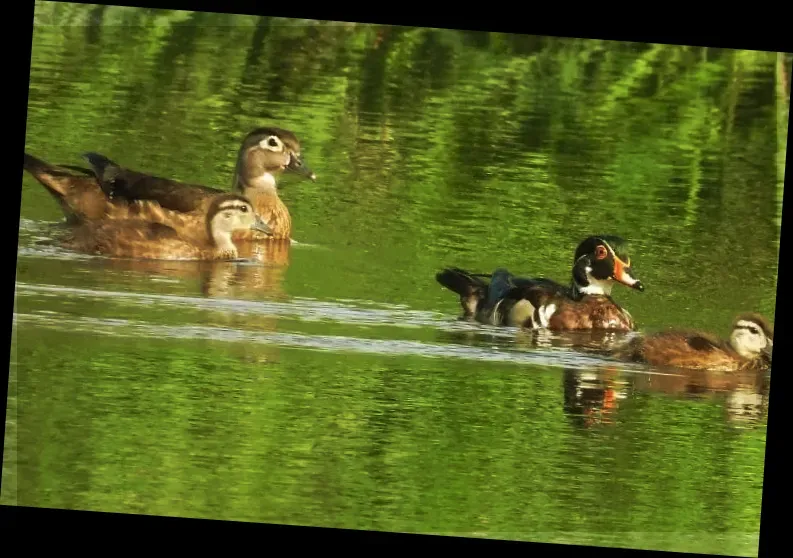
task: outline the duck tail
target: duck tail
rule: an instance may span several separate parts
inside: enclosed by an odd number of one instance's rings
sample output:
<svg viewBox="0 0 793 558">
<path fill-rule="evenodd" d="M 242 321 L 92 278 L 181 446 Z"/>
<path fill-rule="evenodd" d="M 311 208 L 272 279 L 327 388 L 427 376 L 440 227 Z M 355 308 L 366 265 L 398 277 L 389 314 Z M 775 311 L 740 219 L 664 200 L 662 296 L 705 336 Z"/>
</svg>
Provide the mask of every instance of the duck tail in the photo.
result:
<svg viewBox="0 0 793 558">
<path fill-rule="evenodd" d="M 102 200 L 91 193 L 91 189 L 96 187 L 95 177 L 92 171 L 81 167 L 68 165 L 53 165 L 24 152 L 23 169 L 32 175 L 53 197 L 60 206 L 68 223 L 74 223 L 80 221 L 88 214 L 101 214 L 104 206 Z M 86 197 L 81 196 L 88 193 Z"/>
<path fill-rule="evenodd" d="M 73 175 L 67 173 L 61 168 L 52 165 L 25 152 L 23 162 L 23 169 L 29 173 L 39 182 L 59 201 L 63 200 L 67 194 L 69 189 L 69 181 L 65 179 Z"/>
<path fill-rule="evenodd" d="M 436 274 L 436 280 L 444 287 L 459 295 L 461 304 L 465 317 L 470 318 L 475 316 L 479 308 L 479 304 L 487 297 L 488 287 L 488 283 L 482 278 L 488 276 L 484 274 L 474 274 L 458 268 L 448 268 Z"/>
<path fill-rule="evenodd" d="M 448 268 L 436 274 L 436 279 L 441 285 L 462 297 L 468 297 L 485 293 L 487 289 L 487 283 L 480 278 L 482 274 L 473 274 L 458 268 Z"/>
</svg>

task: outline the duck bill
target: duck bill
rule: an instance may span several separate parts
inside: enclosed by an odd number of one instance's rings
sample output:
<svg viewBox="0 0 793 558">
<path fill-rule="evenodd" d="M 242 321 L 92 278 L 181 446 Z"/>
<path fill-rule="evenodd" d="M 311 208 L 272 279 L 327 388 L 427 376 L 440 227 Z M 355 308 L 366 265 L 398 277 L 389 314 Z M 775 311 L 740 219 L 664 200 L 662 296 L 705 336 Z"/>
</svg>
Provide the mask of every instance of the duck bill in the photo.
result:
<svg viewBox="0 0 793 558">
<path fill-rule="evenodd" d="M 762 349 L 762 353 L 768 360 L 772 360 L 773 346 L 773 342 L 769 340 L 768 344 Z"/>
<path fill-rule="evenodd" d="M 288 165 L 286 166 L 286 170 L 290 171 L 314 181 L 316 180 L 316 176 L 314 172 L 305 165 L 300 157 L 292 153 L 290 155 L 290 159 Z"/>
<path fill-rule="evenodd" d="M 632 271 L 630 266 L 617 257 L 615 257 L 615 263 L 613 277 L 614 280 L 640 292 L 644 292 L 644 285 L 637 279 L 632 276 Z"/>
<path fill-rule="evenodd" d="M 272 236 L 274 233 L 272 229 L 269 226 L 262 218 L 257 215 L 254 222 L 251 226 L 251 229 L 257 231 L 261 232 L 270 236 Z"/>
</svg>

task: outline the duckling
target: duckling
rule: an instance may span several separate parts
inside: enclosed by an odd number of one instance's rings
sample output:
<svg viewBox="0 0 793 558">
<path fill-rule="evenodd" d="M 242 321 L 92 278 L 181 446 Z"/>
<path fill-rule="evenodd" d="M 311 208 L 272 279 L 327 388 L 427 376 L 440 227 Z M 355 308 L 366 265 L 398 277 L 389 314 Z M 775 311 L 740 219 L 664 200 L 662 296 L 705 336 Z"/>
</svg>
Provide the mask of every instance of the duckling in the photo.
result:
<svg viewBox="0 0 793 558">
<path fill-rule="evenodd" d="M 236 194 L 224 194 L 213 199 L 204 217 L 205 231 L 203 242 L 198 242 L 184 237 L 174 228 L 167 225 L 138 218 L 86 221 L 74 228 L 63 245 L 70 249 L 87 253 L 118 258 L 153 259 L 179 259 L 204 260 L 237 259 L 238 251 L 232 239 L 234 231 L 252 229 L 268 234 L 270 230 L 266 223 L 257 215 L 251 202 L 244 197 Z"/>
<path fill-rule="evenodd" d="M 736 317 L 728 340 L 722 340 L 711 334 L 697 331 L 667 331 L 639 337 L 630 340 L 611 354 L 616 357 L 637 362 L 643 362 L 651 365 L 703 370 L 726 371 L 765 369 L 770 368 L 773 345 L 773 327 L 765 317 L 756 313 L 743 313 Z"/>
<path fill-rule="evenodd" d="M 272 239 L 287 239 L 291 237 L 292 225 L 291 215 L 277 193 L 275 175 L 285 170 L 291 171 L 315 181 L 316 175 L 304 165 L 300 155 L 300 145 L 296 136 L 290 131 L 274 127 L 264 127 L 253 130 L 245 137 L 239 151 L 232 186 L 232 190 L 251 200 L 257 212 L 273 231 Z M 184 183 L 123 168 L 103 155 L 91 152 L 83 155 L 92 167 L 102 189 L 110 200 L 123 200 L 127 202 L 144 201 L 155 202 L 166 209 L 190 214 L 195 220 L 197 226 L 201 227 L 201 217 L 212 200 L 223 191 L 206 186 Z M 236 231 L 235 238 L 243 239 L 260 238 L 254 231 Z"/>
<path fill-rule="evenodd" d="M 644 285 L 633 276 L 625 240 L 615 235 L 589 236 L 579 244 L 574 255 L 571 286 L 567 287 L 548 279 L 516 277 L 502 267 L 489 275 L 472 273 L 458 268 L 448 268 L 435 275 L 440 284 L 459 295 L 464 317 L 488 324 L 536 329 L 544 328 L 557 331 L 598 329 L 622 331 L 635 330 L 635 323 L 629 312 L 617 304 L 610 296 L 614 283 L 620 283 L 640 292 L 644 292 Z"/>
</svg>

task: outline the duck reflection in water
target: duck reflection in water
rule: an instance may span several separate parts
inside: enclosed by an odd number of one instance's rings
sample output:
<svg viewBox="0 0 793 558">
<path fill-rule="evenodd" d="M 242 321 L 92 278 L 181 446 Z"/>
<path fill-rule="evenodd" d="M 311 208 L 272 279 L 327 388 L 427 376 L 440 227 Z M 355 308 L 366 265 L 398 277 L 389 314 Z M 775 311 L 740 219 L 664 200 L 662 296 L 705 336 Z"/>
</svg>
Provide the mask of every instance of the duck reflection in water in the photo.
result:
<svg viewBox="0 0 793 558">
<path fill-rule="evenodd" d="M 574 426 L 585 429 L 597 426 L 613 424 L 620 401 L 628 397 L 630 390 L 629 384 L 621 378 L 618 369 L 611 367 L 604 367 L 598 370 L 564 369 L 563 374 L 563 409 L 565 414 Z"/>
<path fill-rule="evenodd" d="M 265 242 L 245 241 L 237 241 L 239 257 L 249 261 L 215 262 L 197 262 L 142 260 L 119 260 L 113 259 L 102 262 L 104 268 L 133 273 L 149 279 L 160 278 L 171 279 L 187 285 L 198 279 L 200 295 L 216 298 L 281 299 L 286 297 L 282 287 L 284 277 L 290 263 L 290 242 L 286 240 Z"/>
<path fill-rule="evenodd" d="M 668 396 L 693 400 L 722 401 L 726 418 L 732 423 L 745 425 L 758 424 L 766 414 L 768 408 L 769 376 L 755 370 L 748 370 L 737 373 L 727 373 L 709 370 L 679 370 L 675 373 L 663 373 L 620 370 L 619 366 L 605 366 L 586 371 L 565 369 L 563 373 L 564 412 L 575 426 L 586 428 L 614 423 L 621 402 L 634 397 L 640 393 Z"/>
</svg>

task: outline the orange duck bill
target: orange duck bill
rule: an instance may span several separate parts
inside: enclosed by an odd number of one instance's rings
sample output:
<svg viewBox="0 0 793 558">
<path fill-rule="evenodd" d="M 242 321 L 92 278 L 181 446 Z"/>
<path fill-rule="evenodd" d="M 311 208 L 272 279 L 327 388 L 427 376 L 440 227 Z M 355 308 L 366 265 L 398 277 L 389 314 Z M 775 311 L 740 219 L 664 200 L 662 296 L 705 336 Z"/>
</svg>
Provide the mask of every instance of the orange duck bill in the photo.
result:
<svg viewBox="0 0 793 558">
<path fill-rule="evenodd" d="M 612 276 L 614 280 L 640 292 L 643 292 L 645 288 L 641 281 L 632 276 L 632 270 L 629 263 L 623 262 L 620 258 L 615 256 L 614 259 L 614 272 Z"/>
</svg>

